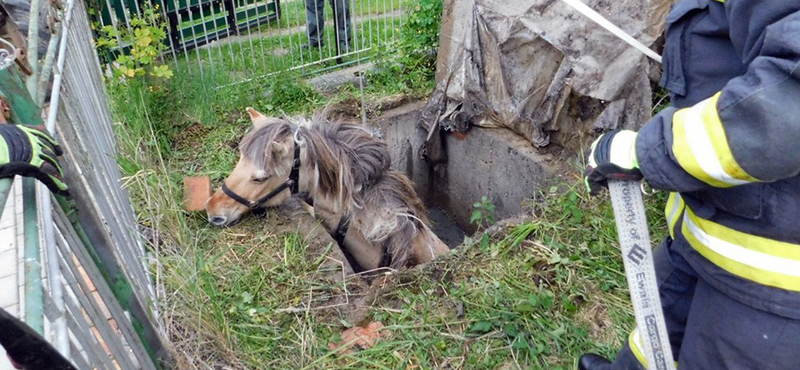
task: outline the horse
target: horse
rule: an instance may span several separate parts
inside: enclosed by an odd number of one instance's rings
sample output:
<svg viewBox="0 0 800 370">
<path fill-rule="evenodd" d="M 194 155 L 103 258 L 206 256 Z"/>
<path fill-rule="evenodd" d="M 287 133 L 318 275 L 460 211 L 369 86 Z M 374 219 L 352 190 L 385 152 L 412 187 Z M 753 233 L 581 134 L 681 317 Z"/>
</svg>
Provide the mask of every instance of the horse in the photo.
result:
<svg viewBox="0 0 800 370">
<path fill-rule="evenodd" d="M 309 121 L 303 120 L 296 124 L 287 119 L 264 116 L 251 108 L 247 108 L 254 127 L 239 143 L 240 159 L 221 187 L 205 204 L 209 222 L 220 227 L 232 226 L 248 213 L 264 214 L 267 207 L 277 206 L 295 194 L 306 203 L 306 207 L 322 224 L 338 243 L 355 271 L 371 271 L 385 267 L 395 270 L 427 262 L 448 252 L 449 248 L 430 229 L 425 207 L 408 178 L 400 172 L 390 169 L 390 157 L 385 143 L 372 137 L 371 133 L 358 125 L 340 122 L 330 122 L 321 115 L 317 115 Z"/>
</svg>

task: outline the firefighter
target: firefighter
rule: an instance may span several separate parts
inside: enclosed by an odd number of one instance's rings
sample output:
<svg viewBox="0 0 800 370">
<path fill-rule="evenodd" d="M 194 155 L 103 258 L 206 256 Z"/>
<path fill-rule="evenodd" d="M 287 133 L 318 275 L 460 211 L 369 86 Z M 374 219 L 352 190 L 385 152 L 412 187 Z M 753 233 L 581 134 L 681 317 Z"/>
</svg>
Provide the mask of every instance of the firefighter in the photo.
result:
<svg viewBox="0 0 800 370">
<path fill-rule="evenodd" d="M 609 179 L 644 180 L 654 188 L 670 192 L 665 212 L 670 234 L 654 251 L 659 290 L 673 354 L 680 369 L 800 369 L 800 154 L 800 1 L 708 0 L 680 0 L 667 17 L 662 86 L 670 91 L 673 105 L 654 117 L 638 131 L 617 131 L 604 134 L 591 146 L 585 178 L 591 193 L 597 193 Z M 626 344 L 613 362 L 594 354 L 584 354 L 578 361 L 580 370 L 643 369 L 645 362 L 638 333 L 634 328 Z"/>
</svg>

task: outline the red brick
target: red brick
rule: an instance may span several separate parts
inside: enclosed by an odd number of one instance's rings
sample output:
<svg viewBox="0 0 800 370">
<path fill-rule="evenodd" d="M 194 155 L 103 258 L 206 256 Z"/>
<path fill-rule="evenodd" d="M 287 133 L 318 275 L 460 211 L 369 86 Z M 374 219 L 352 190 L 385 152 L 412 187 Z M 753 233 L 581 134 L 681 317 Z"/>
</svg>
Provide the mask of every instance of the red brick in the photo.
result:
<svg viewBox="0 0 800 370">
<path fill-rule="evenodd" d="M 207 176 L 200 176 L 196 177 L 184 177 L 184 207 L 186 210 L 191 212 L 204 210 L 205 202 L 211 197 L 212 193 L 210 178 Z"/>
</svg>

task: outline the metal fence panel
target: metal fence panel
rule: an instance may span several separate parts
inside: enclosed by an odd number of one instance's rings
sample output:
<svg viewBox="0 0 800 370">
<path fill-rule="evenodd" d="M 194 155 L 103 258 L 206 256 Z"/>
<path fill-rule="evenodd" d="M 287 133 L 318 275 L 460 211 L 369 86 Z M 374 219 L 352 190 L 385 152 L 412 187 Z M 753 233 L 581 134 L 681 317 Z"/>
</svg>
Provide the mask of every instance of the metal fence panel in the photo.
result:
<svg viewBox="0 0 800 370">
<path fill-rule="evenodd" d="M 66 170 L 74 202 L 52 197 L 48 191 L 41 193 L 40 202 L 21 201 L 15 196 L 8 201 L 22 202 L 26 218 L 13 217 L 14 231 L 33 225 L 34 230 L 28 230 L 10 246 L 18 252 L 26 245 L 26 256 L 43 256 L 48 269 L 37 263 L 25 263 L 24 290 L 20 291 L 15 312 L 81 368 L 114 369 L 156 369 L 148 349 L 161 352 L 165 350 L 157 329 L 157 307 L 145 249 L 136 230 L 136 222 L 128 196 L 121 186 L 121 177 L 116 161 L 116 144 L 97 54 L 95 50 L 86 8 L 82 0 L 69 0 L 58 66 L 55 75 L 51 114 L 57 112 L 56 135 L 65 150 L 61 163 Z M 34 110 L 35 104 L 27 92 L 21 92 L 20 72 L 15 66 L 0 73 L 0 96 L 16 96 L 10 103 L 12 112 Z M 46 237 L 48 248 L 39 248 L 38 241 L 43 231 L 34 228 L 54 225 L 54 234 Z M 3 179 L 0 183 L 0 201 L 5 201 L 11 182 Z M 16 115 L 11 118 L 16 123 L 34 123 Z M 37 305 L 25 304 L 30 297 L 36 298 Z M 127 17 L 120 24 L 129 25 Z M 12 229 L 3 228 L 5 236 Z M 7 364 L 0 358 L 0 368 Z M 139 331 L 146 333 L 142 340 Z"/>
<path fill-rule="evenodd" d="M 251 80 L 290 70 L 300 70 L 309 73 L 331 66 L 359 63 L 380 48 L 390 49 L 403 20 L 404 10 L 414 4 L 412 0 L 175 0 L 153 0 L 148 6 L 158 5 L 170 35 L 165 42 L 169 50 L 162 56 L 171 59 L 174 66 L 192 72 L 199 72 L 204 78 L 211 72 L 232 76 L 227 84 Z M 94 18 L 103 25 L 111 25 L 121 31 L 127 27 L 126 19 L 137 12 L 128 3 L 120 0 L 101 1 L 103 16 Z M 312 46 L 310 37 L 317 30 L 319 42 Z M 316 17 L 308 9 L 322 9 L 322 13 Z M 116 48 L 124 52 L 128 46 L 121 42 Z M 107 7 L 115 8 L 113 12 L 106 11 Z M 103 63 L 111 63 L 110 58 Z"/>
<path fill-rule="evenodd" d="M 121 175 L 116 161 L 117 151 L 111 118 L 104 89 L 100 64 L 95 50 L 89 21 L 83 1 L 76 0 L 72 22 L 66 33 L 66 58 L 56 131 L 64 149 L 65 166 L 74 188 L 72 192 L 80 208 L 79 217 L 88 237 L 93 242 L 97 256 L 103 264 L 104 273 L 117 282 L 127 282 L 130 287 L 121 289 L 117 286 L 102 292 L 104 301 L 111 302 L 115 296 L 131 301 L 126 308 L 148 334 L 148 344 L 157 350 L 163 347 L 156 326 L 158 309 L 155 303 L 156 297 L 148 266 L 146 250 L 136 229 L 137 225 L 127 192 L 121 186 Z M 124 336 L 125 341 L 131 344 L 138 362 L 145 366 L 150 360 L 141 343 L 120 308 L 114 317 Z M 89 271 L 84 260 L 81 264 Z M 102 276 L 98 270 L 96 277 Z"/>
</svg>

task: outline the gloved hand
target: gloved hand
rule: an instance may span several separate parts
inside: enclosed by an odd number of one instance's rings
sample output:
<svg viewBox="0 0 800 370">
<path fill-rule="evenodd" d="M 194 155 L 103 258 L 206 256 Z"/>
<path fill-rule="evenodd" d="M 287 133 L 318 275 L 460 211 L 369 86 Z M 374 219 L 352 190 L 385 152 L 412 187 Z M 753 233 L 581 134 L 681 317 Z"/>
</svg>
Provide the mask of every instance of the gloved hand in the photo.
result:
<svg viewBox="0 0 800 370">
<path fill-rule="evenodd" d="M 12 177 L 16 175 L 34 177 L 46 185 L 54 193 L 68 195 L 67 185 L 61 180 L 63 172 L 55 157 L 62 155 L 62 150 L 55 140 L 42 131 L 29 127 L 7 124 L 0 124 L 0 178 Z"/>
<path fill-rule="evenodd" d="M 602 135 L 592 144 L 590 153 L 587 160 L 588 165 L 584 173 L 586 186 L 591 195 L 597 195 L 603 188 L 608 186 L 607 180 L 616 180 L 637 181 L 643 178 L 637 164 L 635 144 L 637 132 L 627 130 L 616 130 Z"/>
</svg>

